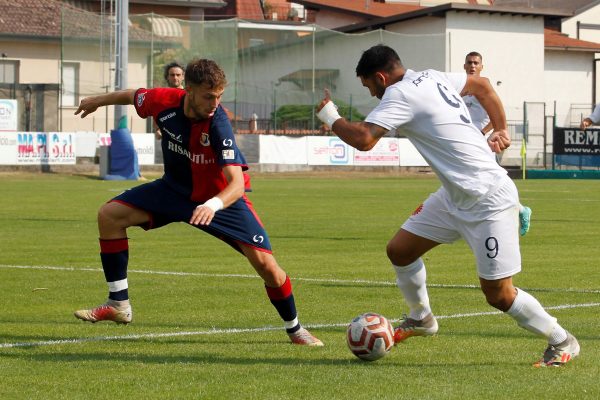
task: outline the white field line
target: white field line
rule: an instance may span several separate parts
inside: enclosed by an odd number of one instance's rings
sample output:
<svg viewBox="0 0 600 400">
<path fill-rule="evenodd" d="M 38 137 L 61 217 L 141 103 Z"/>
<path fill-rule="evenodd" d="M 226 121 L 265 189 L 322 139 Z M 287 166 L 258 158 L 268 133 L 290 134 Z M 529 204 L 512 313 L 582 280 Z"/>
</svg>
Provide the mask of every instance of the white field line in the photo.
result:
<svg viewBox="0 0 600 400">
<path fill-rule="evenodd" d="M 259 279 L 259 276 L 255 274 L 228 274 L 206 273 L 168 271 L 158 271 L 146 270 L 128 269 L 128 272 L 143 274 L 177 276 L 196 276 L 201 277 Z M 380 281 L 357 279 L 353 280 L 349 280 L 329 278 L 313 278 L 291 277 L 293 281 L 299 281 L 323 283 L 344 284 L 363 284 L 381 286 L 396 286 L 395 282 L 389 281 Z M 81 271 L 88 272 L 102 272 L 102 268 L 84 267 L 41 266 L 4 265 L 0 263 L 0 269 L 18 269 L 51 270 L 77 272 Z M 579 293 L 600 294 L 600 289 L 555 288 L 528 288 L 524 287 L 521 289 L 529 291 L 570 293 Z M 442 284 L 428 283 L 427 286 L 431 288 L 440 288 L 479 289 L 479 285 L 465 284 Z"/>
<path fill-rule="evenodd" d="M 220 334 L 251 333 L 280 330 L 281 327 L 269 327 L 238 329 L 220 329 L 214 328 L 209 330 L 197 331 L 175 332 L 139 334 L 116 336 L 106 336 L 86 338 L 65 339 L 31 342 L 1 343 L 0 348 L 31 347 L 106 341 L 149 339 Z M 138 270 L 133 269 L 128 272 L 147 274 L 183 276 L 222 277 L 259 279 L 257 275 L 235 274 L 218 274 L 160 271 Z M 386 286 L 395 286 L 394 282 L 381 281 L 308 278 L 293 278 L 297 281 L 304 281 L 328 283 L 357 284 L 366 284 Z M 51 266 L 32 266 L 0 265 L 0 268 L 11 269 L 31 269 L 42 270 L 102 272 L 99 268 L 84 267 L 80 268 Z M 458 314 L 443 316 L 435 316 L 439 319 L 465 318 L 503 314 L 499 311 Z M 581 304 L 570 304 L 547 307 L 548 310 L 553 310 L 592 307 L 599 307 L 600 303 L 585 303 Z M 600 293 L 600 290 L 572 289 L 536 289 L 542 291 L 553 291 L 587 293 Z M 307 328 L 334 328 L 347 326 L 347 323 L 323 324 L 306 324 Z M 451 288 L 479 288 L 475 285 L 453 285 L 431 284 L 430 287 Z M 400 321 L 397 319 L 392 319 L 392 324 Z"/>
<path fill-rule="evenodd" d="M 208 330 L 176 332 L 136 334 L 115 336 L 104 336 L 84 338 L 66 339 L 61 339 L 31 342 L 0 343 L 0 348 L 11 348 L 34 347 L 58 345 L 78 344 L 92 342 L 114 341 L 127 340 L 149 339 L 168 338 L 186 336 L 193 336 L 222 334 L 252 333 L 281 330 L 281 327 L 265 326 L 267 327 L 249 328 L 242 328 L 220 329 L 215 328 Z M 504 314 L 499 311 L 491 311 L 487 312 L 470 313 L 436 316 L 437 319 L 442 319 L 465 318 Z M 585 303 L 583 304 L 569 304 L 546 307 L 547 310 L 574 309 L 575 308 L 596 307 L 600 306 L 600 303 Z M 303 326 L 311 329 L 315 328 L 320 329 L 346 327 L 348 322 L 343 323 L 321 324 L 307 324 Z M 401 319 L 390 319 L 390 322 L 397 323 Z"/>
</svg>

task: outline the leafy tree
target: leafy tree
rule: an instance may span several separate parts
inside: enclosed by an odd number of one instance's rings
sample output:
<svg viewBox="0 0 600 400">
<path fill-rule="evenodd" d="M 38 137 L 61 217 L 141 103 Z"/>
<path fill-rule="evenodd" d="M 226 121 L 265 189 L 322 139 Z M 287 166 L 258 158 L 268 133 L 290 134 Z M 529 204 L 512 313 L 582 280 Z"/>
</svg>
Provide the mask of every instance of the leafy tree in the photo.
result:
<svg viewBox="0 0 600 400">
<path fill-rule="evenodd" d="M 313 113 L 316 107 L 312 105 L 284 105 L 279 107 L 276 111 L 271 113 L 271 119 L 275 121 L 278 125 L 285 121 L 306 122 L 308 123 L 312 121 Z M 364 120 L 365 116 L 352 107 L 342 101 L 335 100 L 336 106 L 337 104 L 339 114 L 346 119 L 353 121 L 360 121 Z"/>
</svg>

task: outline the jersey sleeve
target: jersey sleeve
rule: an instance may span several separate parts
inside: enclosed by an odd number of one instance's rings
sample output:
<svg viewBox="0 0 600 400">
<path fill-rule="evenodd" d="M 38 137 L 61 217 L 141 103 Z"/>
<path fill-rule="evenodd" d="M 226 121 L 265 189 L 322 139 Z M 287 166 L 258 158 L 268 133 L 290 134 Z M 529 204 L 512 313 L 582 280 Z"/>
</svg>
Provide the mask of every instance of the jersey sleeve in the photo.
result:
<svg viewBox="0 0 600 400">
<path fill-rule="evenodd" d="M 230 165 L 240 165 L 244 171 L 248 169 L 246 161 L 243 155 L 237 146 L 231 124 L 224 109 L 220 105 L 213 116 L 210 128 L 211 142 L 217 161 L 221 166 Z"/>
<path fill-rule="evenodd" d="M 379 105 L 374 108 L 365 119 L 365 121 L 382 127 L 389 131 L 390 130 L 396 129 L 402 125 L 409 122 L 413 119 L 413 113 L 409 104 L 401 90 L 395 87 L 391 86 L 386 91 Z"/>
<path fill-rule="evenodd" d="M 154 115 L 155 111 L 153 106 L 154 102 L 153 100 L 154 94 L 154 90 L 150 89 L 140 88 L 135 92 L 134 99 L 134 106 L 138 115 L 142 118 L 146 118 Z"/>
<path fill-rule="evenodd" d="M 600 104 L 597 104 L 592 113 L 589 117 L 590 121 L 591 119 L 593 123 L 596 124 L 600 123 Z"/>
</svg>

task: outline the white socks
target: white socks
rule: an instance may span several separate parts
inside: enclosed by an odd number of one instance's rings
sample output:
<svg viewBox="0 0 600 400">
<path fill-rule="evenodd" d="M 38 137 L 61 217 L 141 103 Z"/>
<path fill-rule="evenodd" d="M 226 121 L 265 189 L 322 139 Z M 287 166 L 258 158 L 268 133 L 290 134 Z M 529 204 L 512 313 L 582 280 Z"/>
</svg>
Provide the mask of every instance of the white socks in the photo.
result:
<svg viewBox="0 0 600 400">
<path fill-rule="evenodd" d="M 405 300 L 409 307 L 410 311 L 409 317 L 416 320 L 421 320 L 432 312 L 429 303 L 429 299 L 426 287 L 426 272 L 424 264 L 421 257 L 412 263 L 406 266 L 393 266 L 396 273 L 396 283 L 403 295 Z"/>
<path fill-rule="evenodd" d="M 548 339 L 549 344 L 554 345 L 561 343 L 567 339 L 567 332 L 558 324 L 556 319 L 547 313 L 538 301 L 532 296 L 521 289 L 517 289 L 517 295 L 511 307 L 506 313 L 512 317 L 517 323 L 521 327 L 535 334 L 543 336 Z"/>
</svg>

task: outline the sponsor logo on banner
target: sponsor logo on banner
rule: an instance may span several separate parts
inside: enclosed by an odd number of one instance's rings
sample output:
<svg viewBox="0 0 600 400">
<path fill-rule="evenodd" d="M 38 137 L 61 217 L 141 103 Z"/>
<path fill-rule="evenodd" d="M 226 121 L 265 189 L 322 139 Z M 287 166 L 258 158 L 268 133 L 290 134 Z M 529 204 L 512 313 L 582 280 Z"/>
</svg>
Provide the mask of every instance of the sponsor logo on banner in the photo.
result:
<svg viewBox="0 0 600 400">
<path fill-rule="evenodd" d="M 17 100 L 8 100 L 2 99 L 0 102 L 0 131 L 17 131 L 17 121 L 18 117 L 17 108 Z"/>
<path fill-rule="evenodd" d="M 42 133 L 20 132 L 17 135 L 17 164 L 75 164 L 76 157 L 73 133 L 64 133 L 60 132 Z"/>
<path fill-rule="evenodd" d="M 554 130 L 553 151 L 555 155 L 600 155 L 600 129 L 589 128 L 585 130 L 570 128 L 562 128 L 556 127 Z"/>
<path fill-rule="evenodd" d="M 354 151 L 354 165 L 368 165 L 391 166 L 398 166 L 400 158 L 399 153 L 399 146 L 397 138 L 381 138 L 371 150 L 367 151 Z"/>
<path fill-rule="evenodd" d="M 348 145 L 338 138 L 324 137 L 309 137 L 309 151 L 308 162 L 312 165 L 347 165 L 351 164 L 352 158 L 352 152 Z"/>
</svg>

